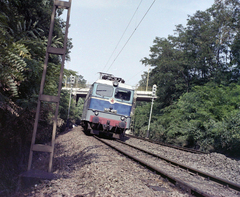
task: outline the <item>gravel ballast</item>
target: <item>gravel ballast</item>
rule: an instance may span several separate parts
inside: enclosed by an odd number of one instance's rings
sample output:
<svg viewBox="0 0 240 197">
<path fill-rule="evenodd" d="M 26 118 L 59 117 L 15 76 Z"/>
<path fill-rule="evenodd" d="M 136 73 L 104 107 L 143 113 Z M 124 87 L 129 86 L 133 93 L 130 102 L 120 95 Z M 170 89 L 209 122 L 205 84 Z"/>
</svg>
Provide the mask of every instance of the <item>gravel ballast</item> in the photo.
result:
<svg viewBox="0 0 240 197">
<path fill-rule="evenodd" d="M 177 161 L 183 164 L 213 175 L 233 182 L 239 185 L 240 181 L 240 161 L 235 159 L 229 158 L 224 155 L 219 153 L 201 154 L 196 154 L 179 150 L 156 144 L 134 138 L 130 138 L 125 142 L 136 146 L 150 151 L 154 153 L 159 155 L 164 156 L 172 160 Z"/>
<path fill-rule="evenodd" d="M 141 197 L 145 196 L 149 197 L 156 196 L 190 196 L 178 190 L 172 185 L 158 175 L 145 168 L 128 158 L 124 156 L 107 146 L 103 144 L 91 136 L 86 136 L 82 131 L 82 127 L 76 127 L 71 130 L 60 135 L 56 139 L 55 151 L 53 165 L 53 173 L 58 175 L 60 178 L 50 181 L 46 180 L 42 180 L 41 183 L 37 184 L 29 190 L 16 194 L 19 196 L 39 196 L 44 197 L 48 196 L 59 197 L 67 196 L 71 197 L 90 196 L 104 196 L 108 197 L 123 196 L 137 196 Z M 48 170 L 48 155 L 44 153 L 38 155 L 33 164 L 33 169 Z"/>
</svg>

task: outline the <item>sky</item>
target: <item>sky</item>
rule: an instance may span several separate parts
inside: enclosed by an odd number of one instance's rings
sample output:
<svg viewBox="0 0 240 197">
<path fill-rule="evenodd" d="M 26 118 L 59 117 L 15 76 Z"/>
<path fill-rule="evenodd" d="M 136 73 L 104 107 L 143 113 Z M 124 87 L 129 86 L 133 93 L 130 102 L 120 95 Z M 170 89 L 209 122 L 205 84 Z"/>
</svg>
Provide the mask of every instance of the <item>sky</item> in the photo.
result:
<svg viewBox="0 0 240 197">
<path fill-rule="evenodd" d="M 215 0 L 125 0 L 72 0 L 70 19 L 70 25 L 68 37 L 72 39 L 73 48 L 71 50 L 70 56 L 71 60 L 65 63 L 65 68 L 76 71 L 87 80 L 87 84 L 91 84 L 99 78 L 99 72 L 105 72 L 124 79 L 126 84 L 136 86 L 141 79 L 141 75 L 148 70 L 148 66 L 142 65 L 141 60 L 145 57 L 149 58 L 150 52 L 150 47 L 153 46 L 153 41 L 156 37 L 165 38 L 169 35 L 173 35 L 177 25 L 181 24 L 185 27 L 189 15 L 192 16 L 198 10 L 204 11 L 212 6 Z M 66 18 L 63 14 L 63 19 L 66 20 Z"/>
</svg>

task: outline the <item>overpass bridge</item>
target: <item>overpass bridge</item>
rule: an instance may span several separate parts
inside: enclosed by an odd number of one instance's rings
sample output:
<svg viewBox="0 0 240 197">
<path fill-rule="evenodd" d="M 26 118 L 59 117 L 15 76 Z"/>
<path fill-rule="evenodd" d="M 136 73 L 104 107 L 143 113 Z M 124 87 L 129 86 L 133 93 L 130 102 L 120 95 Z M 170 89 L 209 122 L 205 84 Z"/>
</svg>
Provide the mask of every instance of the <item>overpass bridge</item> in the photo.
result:
<svg viewBox="0 0 240 197">
<path fill-rule="evenodd" d="M 135 93 L 136 101 L 142 101 L 151 102 L 153 97 L 155 99 L 157 98 L 156 96 L 152 97 L 152 91 L 141 91 L 135 90 Z M 72 88 L 72 94 L 74 97 L 75 95 L 77 102 L 79 98 L 85 98 L 89 90 L 89 88 Z M 69 90 L 70 92 L 71 88 L 67 88 L 63 87 L 62 89 L 65 90 Z"/>
</svg>

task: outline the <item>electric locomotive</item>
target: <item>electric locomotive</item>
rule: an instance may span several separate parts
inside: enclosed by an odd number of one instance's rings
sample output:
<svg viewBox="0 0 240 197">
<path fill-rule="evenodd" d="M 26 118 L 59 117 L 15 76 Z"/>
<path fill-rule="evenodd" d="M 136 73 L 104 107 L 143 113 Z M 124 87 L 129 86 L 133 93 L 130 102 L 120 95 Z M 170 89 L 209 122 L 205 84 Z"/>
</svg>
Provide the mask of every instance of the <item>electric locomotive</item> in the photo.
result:
<svg viewBox="0 0 240 197">
<path fill-rule="evenodd" d="M 103 133 L 111 137 L 123 138 L 126 130 L 130 128 L 131 118 L 134 108 L 135 100 L 133 87 L 125 84 L 125 81 L 121 78 L 115 77 L 111 74 L 105 73 L 100 73 L 100 77 L 97 81 L 93 83 L 86 97 L 84 104 L 82 116 L 81 120 L 81 124 L 86 132 L 89 133 L 99 135 Z"/>
</svg>

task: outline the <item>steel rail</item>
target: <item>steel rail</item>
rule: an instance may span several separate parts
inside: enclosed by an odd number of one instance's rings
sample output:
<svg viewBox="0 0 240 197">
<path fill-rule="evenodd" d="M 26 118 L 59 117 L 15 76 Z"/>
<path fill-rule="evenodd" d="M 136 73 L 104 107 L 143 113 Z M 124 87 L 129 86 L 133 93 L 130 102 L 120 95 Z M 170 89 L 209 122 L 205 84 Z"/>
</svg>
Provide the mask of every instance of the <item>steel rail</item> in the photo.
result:
<svg viewBox="0 0 240 197">
<path fill-rule="evenodd" d="M 112 145 L 111 143 L 107 142 L 104 140 L 96 136 L 93 136 L 97 139 L 107 145 L 125 155 L 134 160 L 147 167 L 147 168 L 152 170 L 156 172 L 162 176 L 162 177 L 166 178 L 171 182 L 177 186 L 181 186 L 179 187 L 184 188 L 189 192 L 187 193 L 197 196 L 208 197 L 212 196 L 208 194 L 209 193 L 203 192 L 197 188 L 190 185 L 191 184 L 186 183 L 179 179 L 165 172 L 159 168 L 155 166 L 150 164 L 145 161 L 134 156 L 125 151 L 122 150 L 116 146 Z"/>
<path fill-rule="evenodd" d="M 151 155 L 157 157 L 170 163 L 180 167 L 184 169 L 194 173 L 202 176 L 208 179 L 221 184 L 227 187 L 231 188 L 235 190 L 240 191 L 240 185 L 225 179 L 218 177 L 217 177 L 213 175 L 199 170 L 188 166 L 177 162 L 173 160 L 169 159 L 166 157 L 158 155 L 143 149 L 137 147 L 126 143 L 122 141 L 118 140 L 115 141 L 119 141 L 117 142 L 121 143 L 136 149 Z"/>
<path fill-rule="evenodd" d="M 185 152 L 190 152 L 198 154 L 209 154 L 206 152 L 197 150 L 189 148 L 186 148 L 182 147 L 169 144 L 161 142 L 155 140 L 151 140 L 146 138 L 141 137 L 128 134 L 125 134 L 125 136 L 139 139 L 153 143 L 158 144 L 169 147 L 174 148 L 180 150 L 187 151 Z"/>
</svg>

